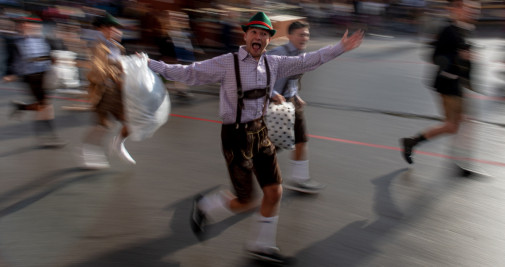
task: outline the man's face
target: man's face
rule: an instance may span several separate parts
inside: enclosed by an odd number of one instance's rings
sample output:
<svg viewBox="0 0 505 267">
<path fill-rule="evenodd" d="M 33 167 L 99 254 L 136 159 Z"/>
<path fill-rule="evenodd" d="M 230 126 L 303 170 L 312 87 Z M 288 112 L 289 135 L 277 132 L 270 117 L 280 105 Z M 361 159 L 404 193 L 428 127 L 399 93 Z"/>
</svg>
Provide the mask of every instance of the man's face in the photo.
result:
<svg viewBox="0 0 505 267">
<path fill-rule="evenodd" d="M 259 59 L 261 55 L 264 51 L 268 45 L 271 39 L 271 37 L 269 32 L 260 28 L 250 27 L 244 35 L 244 39 L 246 43 L 246 49 L 255 59 Z"/>
<path fill-rule="evenodd" d="M 309 29 L 310 28 L 306 27 L 304 28 L 300 28 L 292 31 L 288 36 L 289 41 L 299 50 L 305 50 L 309 39 L 310 39 L 310 34 Z"/>
<path fill-rule="evenodd" d="M 113 26 L 103 26 L 105 27 L 101 27 L 100 30 L 103 34 L 106 39 L 112 39 L 117 41 L 121 41 L 122 35 L 122 31 L 117 28 Z"/>
<path fill-rule="evenodd" d="M 21 22 L 20 28 L 22 32 L 24 35 L 33 36 L 37 36 L 42 34 L 42 24 L 38 23 L 27 22 L 23 22 L 22 24 Z"/>
<path fill-rule="evenodd" d="M 453 10 L 455 18 L 460 21 L 468 23 L 472 23 L 472 24 L 476 22 L 480 15 L 480 7 L 478 4 L 470 2 L 462 2 L 457 4 L 457 5 Z"/>
<path fill-rule="evenodd" d="M 465 15 L 464 14 L 466 21 L 472 23 L 476 23 L 480 16 L 480 7 L 478 4 L 474 3 L 468 3 L 470 4 L 465 4 L 463 7 Z"/>
</svg>

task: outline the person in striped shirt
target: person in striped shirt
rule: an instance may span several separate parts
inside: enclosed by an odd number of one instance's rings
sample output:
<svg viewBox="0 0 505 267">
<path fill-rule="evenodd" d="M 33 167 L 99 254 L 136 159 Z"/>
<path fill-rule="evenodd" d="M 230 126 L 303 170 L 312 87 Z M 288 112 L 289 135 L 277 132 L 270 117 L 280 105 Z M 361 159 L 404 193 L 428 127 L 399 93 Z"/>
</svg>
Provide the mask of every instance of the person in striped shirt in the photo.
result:
<svg viewBox="0 0 505 267">
<path fill-rule="evenodd" d="M 362 43 L 363 33 L 361 29 L 348 37 L 347 31 L 340 42 L 309 53 L 304 53 L 297 56 L 288 56 L 266 55 L 265 50 L 276 31 L 265 13 L 259 11 L 243 27 L 245 45 L 240 47 L 238 52 L 226 54 L 188 65 L 170 64 L 148 59 L 149 68 L 170 80 L 177 81 L 192 85 L 220 83 L 220 116 L 223 121 L 221 135 L 223 152 L 235 194 L 228 192 L 213 193 L 195 198 L 191 219 L 192 228 L 198 238 L 204 238 L 207 223 L 216 222 L 219 218 L 256 207 L 259 203 L 253 197 L 253 174 L 263 191 L 259 212 L 255 216 L 251 238 L 247 246 L 248 251 L 254 258 L 282 264 L 287 263 L 290 259 L 280 254 L 276 244 L 276 234 L 279 204 L 282 194 L 282 180 L 277 161 L 275 147 L 269 140 L 263 117 L 277 79 L 303 73 L 312 70 L 346 52 L 358 47 Z"/>
</svg>

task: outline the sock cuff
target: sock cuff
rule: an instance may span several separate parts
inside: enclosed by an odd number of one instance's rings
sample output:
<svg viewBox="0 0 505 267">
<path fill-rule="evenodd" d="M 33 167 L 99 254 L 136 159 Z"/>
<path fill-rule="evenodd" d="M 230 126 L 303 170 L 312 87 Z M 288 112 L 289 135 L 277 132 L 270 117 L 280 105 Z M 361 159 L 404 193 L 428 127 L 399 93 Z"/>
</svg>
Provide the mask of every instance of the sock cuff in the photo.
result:
<svg viewBox="0 0 505 267">
<path fill-rule="evenodd" d="M 427 140 L 427 138 L 425 137 L 423 133 L 422 133 L 420 134 L 415 138 L 419 141 L 417 142 L 419 142 Z"/>
<path fill-rule="evenodd" d="M 265 217 L 258 213 L 256 216 L 256 218 L 257 222 L 262 223 L 276 223 L 278 220 L 278 215 L 271 217 Z"/>
</svg>

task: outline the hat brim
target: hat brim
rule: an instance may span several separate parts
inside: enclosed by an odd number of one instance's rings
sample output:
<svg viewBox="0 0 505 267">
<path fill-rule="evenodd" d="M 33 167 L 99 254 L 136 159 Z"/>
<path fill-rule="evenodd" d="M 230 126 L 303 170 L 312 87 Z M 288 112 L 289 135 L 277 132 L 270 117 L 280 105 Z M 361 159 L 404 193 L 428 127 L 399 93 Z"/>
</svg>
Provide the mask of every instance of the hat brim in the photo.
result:
<svg viewBox="0 0 505 267">
<path fill-rule="evenodd" d="M 98 18 L 93 22 L 93 26 L 98 27 L 120 27 L 122 26 L 116 18 L 100 17 L 102 18 Z"/>
<path fill-rule="evenodd" d="M 16 22 L 23 23 L 25 22 L 30 23 L 34 23 L 41 24 L 43 22 L 42 20 L 38 18 L 24 17 L 19 17 L 11 19 Z"/>
<path fill-rule="evenodd" d="M 250 28 L 248 27 L 253 27 L 263 29 L 269 32 L 271 36 L 274 36 L 276 32 L 276 30 L 274 29 L 269 29 L 268 27 L 261 25 L 248 25 L 250 26 L 245 25 L 241 25 L 242 28 L 244 32 L 248 32 L 246 31 Z"/>
</svg>

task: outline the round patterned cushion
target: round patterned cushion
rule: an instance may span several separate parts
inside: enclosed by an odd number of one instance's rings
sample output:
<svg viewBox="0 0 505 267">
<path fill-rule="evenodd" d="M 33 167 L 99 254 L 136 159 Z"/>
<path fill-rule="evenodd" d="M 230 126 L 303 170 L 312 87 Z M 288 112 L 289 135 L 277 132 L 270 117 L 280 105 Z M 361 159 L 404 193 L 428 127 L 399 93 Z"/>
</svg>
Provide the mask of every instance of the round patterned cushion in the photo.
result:
<svg viewBox="0 0 505 267">
<path fill-rule="evenodd" d="M 289 102 L 285 102 L 278 105 L 270 102 L 265 118 L 265 122 L 267 126 L 269 139 L 275 146 L 280 148 L 289 150 L 293 150 L 295 145 L 294 129 L 295 115 L 295 108 L 293 104 Z"/>
</svg>

